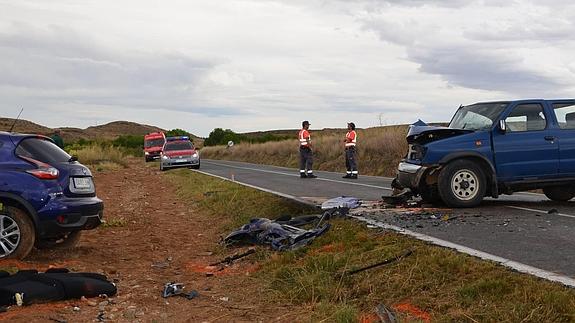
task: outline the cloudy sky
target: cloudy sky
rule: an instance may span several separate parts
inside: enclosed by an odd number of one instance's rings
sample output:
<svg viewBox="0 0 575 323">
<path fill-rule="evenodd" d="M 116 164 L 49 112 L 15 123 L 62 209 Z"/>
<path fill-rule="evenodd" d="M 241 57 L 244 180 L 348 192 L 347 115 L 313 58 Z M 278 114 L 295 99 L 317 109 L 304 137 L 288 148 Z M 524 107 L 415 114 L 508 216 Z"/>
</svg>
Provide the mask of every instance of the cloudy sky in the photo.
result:
<svg viewBox="0 0 575 323">
<path fill-rule="evenodd" d="M 575 6 L 573 1 L 551 0 L 500 1 L 490 0 L 466 1 L 460 0 L 108 0 L 0 0 L 0 117 L 15 117 L 24 106 L 23 118 L 52 127 L 63 126 L 85 127 L 117 120 L 127 120 L 170 128 L 182 128 L 204 137 L 215 127 L 230 128 L 239 132 L 259 130 L 297 128 L 305 118 L 311 121 L 312 128 L 343 127 L 347 121 L 354 121 L 360 127 L 411 122 L 420 118 L 427 121 L 446 121 L 460 104 L 499 99 L 573 97 L 575 92 Z"/>
</svg>

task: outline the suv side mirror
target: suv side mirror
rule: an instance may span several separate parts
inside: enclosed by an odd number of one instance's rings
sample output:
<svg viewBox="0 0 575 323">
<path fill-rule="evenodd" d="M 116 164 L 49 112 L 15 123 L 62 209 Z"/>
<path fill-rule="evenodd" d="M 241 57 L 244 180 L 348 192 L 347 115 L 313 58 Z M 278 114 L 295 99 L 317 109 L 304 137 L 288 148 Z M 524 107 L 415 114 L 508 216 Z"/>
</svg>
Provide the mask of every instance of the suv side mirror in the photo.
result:
<svg viewBox="0 0 575 323">
<path fill-rule="evenodd" d="M 500 120 L 499 123 L 499 129 L 502 133 L 506 133 L 507 129 L 506 121 L 504 120 Z"/>
</svg>

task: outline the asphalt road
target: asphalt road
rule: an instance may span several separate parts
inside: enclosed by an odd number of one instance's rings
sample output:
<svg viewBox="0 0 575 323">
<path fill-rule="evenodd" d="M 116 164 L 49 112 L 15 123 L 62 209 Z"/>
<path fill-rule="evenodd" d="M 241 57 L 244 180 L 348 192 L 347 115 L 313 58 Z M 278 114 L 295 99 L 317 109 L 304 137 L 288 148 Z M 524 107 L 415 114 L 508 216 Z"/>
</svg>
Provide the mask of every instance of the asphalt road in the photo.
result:
<svg viewBox="0 0 575 323">
<path fill-rule="evenodd" d="M 511 196 L 503 196 L 498 199 L 486 199 L 480 207 L 471 209 L 430 209 L 423 213 L 379 212 L 369 213 L 364 216 L 375 221 L 453 243 L 552 273 L 562 275 L 568 278 L 575 278 L 575 202 L 558 203 L 550 201 L 543 194 L 525 193 L 517 193 Z M 288 168 L 228 161 L 202 160 L 202 172 L 222 177 L 275 192 L 281 193 L 304 200 L 319 203 L 327 199 L 340 196 L 352 196 L 367 201 L 379 201 L 382 195 L 391 195 L 391 178 L 368 176 L 362 176 L 357 180 L 342 179 L 340 173 L 316 171 L 317 179 L 301 179 L 297 170 Z"/>
</svg>

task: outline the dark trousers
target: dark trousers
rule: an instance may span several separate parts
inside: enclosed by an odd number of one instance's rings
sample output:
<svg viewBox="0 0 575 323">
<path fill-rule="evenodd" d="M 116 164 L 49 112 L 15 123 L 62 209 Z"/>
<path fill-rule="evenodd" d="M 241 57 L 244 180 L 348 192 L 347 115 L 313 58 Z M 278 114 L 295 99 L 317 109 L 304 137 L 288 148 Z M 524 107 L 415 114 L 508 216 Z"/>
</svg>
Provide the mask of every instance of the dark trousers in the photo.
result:
<svg viewBox="0 0 575 323">
<path fill-rule="evenodd" d="M 313 154 L 311 149 L 307 147 L 300 147 L 300 172 L 307 170 L 308 174 L 312 172 L 313 160 Z"/>
<path fill-rule="evenodd" d="M 356 148 L 354 147 L 349 147 L 345 149 L 346 165 L 347 173 L 351 173 L 356 174 L 358 173 L 357 168 L 357 155 Z"/>
</svg>

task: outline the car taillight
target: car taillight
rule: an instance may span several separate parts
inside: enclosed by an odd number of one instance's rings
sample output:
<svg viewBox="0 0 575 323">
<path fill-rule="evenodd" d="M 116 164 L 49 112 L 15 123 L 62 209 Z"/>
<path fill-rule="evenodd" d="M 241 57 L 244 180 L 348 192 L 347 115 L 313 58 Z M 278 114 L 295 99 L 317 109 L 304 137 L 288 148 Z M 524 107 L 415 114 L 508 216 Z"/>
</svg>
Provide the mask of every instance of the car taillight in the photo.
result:
<svg viewBox="0 0 575 323">
<path fill-rule="evenodd" d="M 55 168 L 50 165 L 28 157 L 20 156 L 19 157 L 33 164 L 38 168 L 34 169 L 28 170 L 26 172 L 40 179 L 49 180 L 57 179 L 59 175 L 59 171 Z"/>
</svg>

